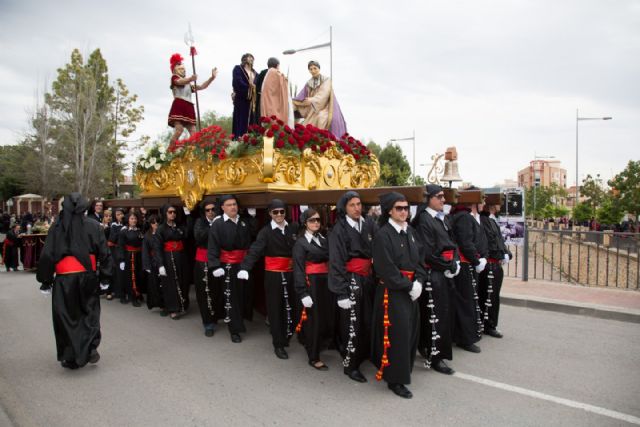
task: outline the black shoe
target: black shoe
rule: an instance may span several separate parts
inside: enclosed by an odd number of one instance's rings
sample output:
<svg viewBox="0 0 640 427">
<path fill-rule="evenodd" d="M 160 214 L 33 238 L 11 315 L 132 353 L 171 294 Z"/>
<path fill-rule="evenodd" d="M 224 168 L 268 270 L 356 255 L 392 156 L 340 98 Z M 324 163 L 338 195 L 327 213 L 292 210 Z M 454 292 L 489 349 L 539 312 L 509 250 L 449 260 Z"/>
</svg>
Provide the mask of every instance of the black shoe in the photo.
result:
<svg viewBox="0 0 640 427">
<path fill-rule="evenodd" d="M 126 298 L 120 298 L 120 303 L 123 304 L 127 304 L 128 302 Z"/>
<path fill-rule="evenodd" d="M 350 370 L 350 371 L 345 368 L 344 373 L 351 379 L 357 382 L 363 383 L 367 382 L 367 380 L 364 376 L 358 369 Z"/>
<path fill-rule="evenodd" d="M 275 355 L 280 359 L 288 359 L 288 355 L 286 351 L 283 347 L 275 347 L 274 350 Z"/>
<path fill-rule="evenodd" d="M 489 328 L 491 329 L 485 329 L 484 333 L 495 338 L 503 338 L 503 334 L 498 330 L 494 328 Z"/>
<path fill-rule="evenodd" d="M 388 388 L 394 392 L 397 395 L 404 398 L 409 399 L 413 397 L 412 392 L 402 384 L 393 383 L 389 383 L 391 384 L 388 384 Z"/>
<path fill-rule="evenodd" d="M 231 341 L 234 343 L 240 343 L 242 340 L 241 336 L 238 334 L 231 334 Z"/>
<path fill-rule="evenodd" d="M 205 329 L 204 335 L 208 337 L 212 337 L 214 334 L 214 330 L 212 329 Z"/>
<path fill-rule="evenodd" d="M 455 372 L 452 368 L 448 366 L 444 360 L 440 359 L 438 360 L 433 362 L 432 365 L 433 370 L 446 375 L 451 375 L 455 373 Z"/>
<path fill-rule="evenodd" d="M 68 361 L 64 360 L 62 361 L 61 362 L 61 366 L 65 368 L 74 370 L 79 368 L 79 367 L 75 361 Z"/>
<path fill-rule="evenodd" d="M 100 359 L 100 354 L 98 353 L 96 349 L 92 349 L 89 356 L 88 362 L 92 364 L 93 364 L 97 363 Z"/>
<path fill-rule="evenodd" d="M 141 305 L 140 301 L 136 299 L 134 301 L 133 299 L 132 305 L 135 307 L 140 307 Z"/>
<path fill-rule="evenodd" d="M 467 345 L 459 345 L 457 346 L 467 351 L 474 353 L 479 353 L 481 352 L 481 348 L 478 346 L 474 344 L 471 344 Z"/>
<path fill-rule="evenodd" d="M 319 360 L 317 361 L 311 361 L 311 360 L 307 363 L 315 369 L 318 370 L 322 371 L 326 371 L 329 369 L 327 365 L 323 364 L 325 363 Z"/>
</svg>

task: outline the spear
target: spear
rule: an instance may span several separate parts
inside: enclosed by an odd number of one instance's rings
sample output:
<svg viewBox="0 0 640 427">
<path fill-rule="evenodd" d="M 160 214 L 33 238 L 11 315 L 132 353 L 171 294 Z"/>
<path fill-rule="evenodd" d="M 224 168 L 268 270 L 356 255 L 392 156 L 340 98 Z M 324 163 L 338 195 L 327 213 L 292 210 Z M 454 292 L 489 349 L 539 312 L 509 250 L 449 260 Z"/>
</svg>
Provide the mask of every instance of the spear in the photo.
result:
<svg viewBox="0 0 640 427">
<path fill-rule="evenodd" d="M 185 33 L 184 40 L 187 45 L 190 49 L 190 55 L 192 60 L 192 64 L 193 74 L 196 74 L 195 60 L 195 56 L 197 53 L 194 43 L 194 38 L 192 33 L 191 24 L 189 23 L 188 27 L 188 31 L 189 32 Z M 194 81 L 195 89 L 194 88 L 196 104 L 197 124 L 197 130 L 200 132 L 201 128 L 198 93 L 197 88 L 197 83 L 198 82 Z"/>
</svg>

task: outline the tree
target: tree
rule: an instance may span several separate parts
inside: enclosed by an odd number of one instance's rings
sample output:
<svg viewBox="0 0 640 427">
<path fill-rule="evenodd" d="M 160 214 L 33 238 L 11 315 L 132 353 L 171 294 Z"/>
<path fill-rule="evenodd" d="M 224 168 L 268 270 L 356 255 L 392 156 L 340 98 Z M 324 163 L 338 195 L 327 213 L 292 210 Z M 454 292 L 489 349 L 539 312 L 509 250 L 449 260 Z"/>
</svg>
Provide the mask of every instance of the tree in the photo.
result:
<svg viewBox="0 0 640 427">
<path fill-rule="evenodd" d="M 213 125 L 217 125 L 221 127 L 227 134 L 231 134 L 232 130 L 233 118 L 230 116 L 219 115 L 214 111 L 211 110 L 204 113 L 201 119 L 201 124 L 202 128 L 208 127 Z M 240 134 L 235 136 L 241 136 Z"/>
<path fill-rule="evenodd" d="M 23 145 L 0 145 L 0 199 L 7 200 L 10 198 L 24 193 L 25 189 L 25 185 L 22 165 L 22 161 L 27 150 Z"/>
<path fill-rule="evenodd" d="M 549 186 L 543 187 L 537 187 L 526 192 L 525 197 L 525 203 L 526 215 L 532 216 L 537 219 L 544 218 L 563 216 L 567 214 L 568 210 L 557 211 L 557 206 L 562 206 L 568 194 L 566 189 L 554 183 Z M 561 215 L 556 214 L 561 213 Z"/>
<path fill-rule="evenodd" d="M 574 207 L 572 213 L 572 217 L 575 224 L 580 224 L 584 223 L 589 220 L 595 216 L 595 212 L 589 204 L 585 203 L 580 203 Z"/>
<path fill-rule="evenodd" d="M 608 182 L 609 185 L 612 189 L 616 203 L 621 209 L 630 213 L 637 217 L 640 213 L 640 160 L 636 161 L 630 160 L 625 169 Z"/>
<path fill-rule="evenodd" d="M 587 198 L 585 201 L 591 208 L 593 212 L 599 207 L 603 200 L 606 194 L 604 189 L 602 180 L 598 173 L 594 179 L 589 173 L 586 178 L 582 182 L 580 189 L 580 195 Z"/>
<path fill-rule="evenodd" d="M 107 64 L 99 49 L 92 52 L 85 63 L 79 51 L 75 48 L 71 55 L 71 61 L 58 71 L 57 79 L 52 83 L 52 92 L 45 95 L 45 101 L 51 112 L 51 134 L 55 142 L 52 155 L 58 159 L 61 165 L 61 174 L 66 183 L 61 190 L 68 191 L 78 191 L 88 196 L 103 195 L 109 192 L 113 179 L 114 173 L 119 174 L 122 169 L 122 147 L 118 142 L 118 135 L 126 136 L 135 130 L 135 126 L 142 118 L 143 109 L 134 107 L 137 96 L 131 95 L 121 80 L 116 80 L 116 89 L 109 84 Z"/>
<path fill-rule="evenodd" d="M 390 186 L 402 186 L 407 185 L 411 174 L 411 168 L 399 145 L 395 144 L 387 144 L 380 152 L 378 157 L 380 162 L 380 178 L 376 185 L 377 187 Z"/>
<path fill-rule="evenodd" d="M 620 223 L 624 215 L 624 212 L 621 206 L 618 202 L 615 197 L 610 194 L 608 194 L 604 199 L 600 206 L 596 212 L 596 218 L 601 224 L 613 226 Z"/>
</svg>

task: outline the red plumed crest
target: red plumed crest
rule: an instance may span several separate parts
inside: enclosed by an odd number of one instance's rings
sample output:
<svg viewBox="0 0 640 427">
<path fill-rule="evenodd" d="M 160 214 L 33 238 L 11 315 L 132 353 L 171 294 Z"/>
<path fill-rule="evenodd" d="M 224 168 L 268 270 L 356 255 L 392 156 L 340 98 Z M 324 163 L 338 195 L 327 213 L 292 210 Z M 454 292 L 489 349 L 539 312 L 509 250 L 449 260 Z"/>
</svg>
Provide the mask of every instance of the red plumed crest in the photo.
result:
<svg viewBox="0 0 640 427">
<path fill-rule="evenodd" d="M 170 58 L 170 67 L 172 72 L 176 65 L 181 64 L 184 58 L 178 53 L 174 53 Z"/>
</svg>

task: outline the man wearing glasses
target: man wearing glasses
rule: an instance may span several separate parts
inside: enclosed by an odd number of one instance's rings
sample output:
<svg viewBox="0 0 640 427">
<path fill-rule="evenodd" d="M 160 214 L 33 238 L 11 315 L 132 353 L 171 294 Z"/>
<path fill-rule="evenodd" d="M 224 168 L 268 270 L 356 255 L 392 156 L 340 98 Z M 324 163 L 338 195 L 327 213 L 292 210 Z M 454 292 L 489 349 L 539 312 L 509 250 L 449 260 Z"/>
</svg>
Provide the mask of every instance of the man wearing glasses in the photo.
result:
<svg viewBox="0 0 640 427">
<path fill-rule="evenodd" d="M 412 224 L 416 230 L 416 237 L 422 245 L 422 258 L 425 264 L 427 275 L 424 291 L 419 300 L 421 322 L 420 323 L 420 338 L 418 350 L 426 359 L 425 366 L 443 374 L 453 375 L 454 370 L 445 363 L 444 359 L 452 360 L 452 334 L 454 310 L 453 299 L 454 277 L 459 274 L 460 264 L 456 244 L 453 240 L 448 222 L 443 211 L 445 200 L 444 192 L 439 185 L 427 184 L 425 194 L 426 206 L 422 204 Z"/>
<path fill-rule="evenodd" d="M 419 243 L 415 238 L 415 230 L 406 223 L 409 216 L 409 204 L 405 196 L 395 192 L 380 195 L 381 213 L 378 230 L 373 243 L 373 264 L 379 281 L 375 291 L 375 297 L 373 325 L 373 348 L 372 359 L 378 368 L 376 379 L 379 381 L 383 379 L 388 383 L 388 388 L 401 398 L 412 398 L 412 393 L 405 386 L 411 382 L 411 372 L 414 364 L 419 332 L 419 309 L 417 301 L 421 294 L 426 275 L 420 253 Z"/>
<path fill-rule="evenodd" d="M 249 276 L 249 272 L 261 257 L 265 256 L 265 273 L 264 280 L 267 312 L 275 355 L 281 359 L 288 359 L 288 355 L 285 349 L 295 329 L 294 316 L 294 310 L 295 292 L 293 278 L 292 250 L 295 243 L 297 232 L 297 225 L 287 223 L 286 218 L 286 205 L 281 199 L 272 199 L 267 209 L 272 220 L 260 230 L 255 241 L 251 246 L 249 252 L 242 262 L 237 278 L 247 280 Z"/>
<path fill-rule="evenodd" d="M 243 320 L 243 312 L 245 293 L 245 287 L 249 287 L 248 275 L 238 278 L 238 272 L 241 264 L 249 249 L 251 242 L 251 231 L 249 225 L 239 217 L 237 198 L 233 195 L 225 195 L 219 198 L 219 202 L 222 212 L 221 218 L 213 223 L 209 229 L 208 248 L 208 269 L 212 271 L 215 282 L 215 287 L 219 289 L 215 294 L 222 294 L 224 301 L 224 321 L 228 326 L 232 342 L 239 344 L 242 340 L 240 334 L 247 331 Z"/>
<path fill-rule="evenodd" d="M 361 363 L 370 357 L 371 337 L 371 322 L 373 310 L 373 300 L 374 284 L 372 274 L 372 248 L 373 238 L 377 227 L 371 219 L 362 217 L 362 206 L 359 194 L 354 191 L 348 191 L 339 200 L 336 207 L 338 217 L 329 237 L 330 268 L 328 277 L 329 289 L 336 294 L 337 303 L 340 308 L 338 318 L 338 345 L 343 357 L 344 374 L 356 382 L 366 382 L 367 380 L 359 369 Z"/>
<path fill-rule="evenodd" d="M 204 332 L 205 336 L 210 337 L 214 335 L 214 326 L 215 320 L 214 315 L 218 308 L 222 308 L 221 302 L 216 294 L 214 299 L 213 284 L 213 278 L 212 271 L 208 269 L 207 263 L 208 259 L 207 255 L 208 247 L 209 230 L 216 219 L 215 210 L 215 204 L 213 200 L 206 200 L 200 203 L 202 216 L 197 219 L 194 226 L 194 236 L 196 245 L 196 249 L 194 271 L 194 280 L 197 300 L 204 328 Z"/>
</svg>

